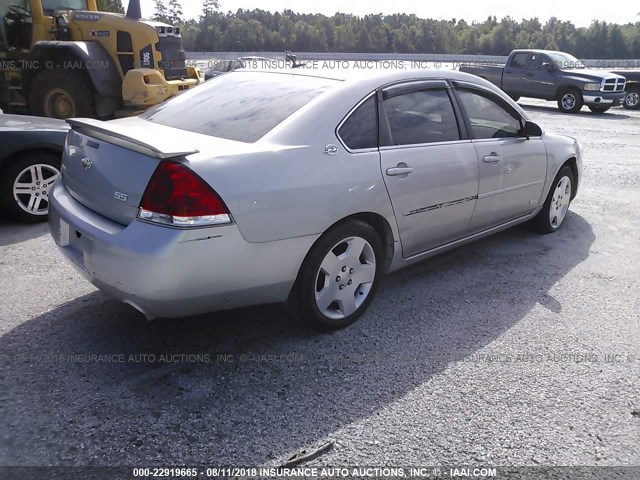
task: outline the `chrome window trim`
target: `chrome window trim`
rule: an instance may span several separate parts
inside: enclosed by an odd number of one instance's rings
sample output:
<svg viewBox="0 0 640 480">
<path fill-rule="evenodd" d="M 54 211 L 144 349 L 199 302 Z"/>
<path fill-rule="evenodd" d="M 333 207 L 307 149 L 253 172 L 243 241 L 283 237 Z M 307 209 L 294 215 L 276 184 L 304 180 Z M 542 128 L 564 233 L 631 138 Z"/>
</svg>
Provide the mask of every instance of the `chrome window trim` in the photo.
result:
<svg viewBox="0 0 640 480">
<path fill-rule="evenodd" d="M 455 145 L 457 144 L 472 143 L 472 140 L 468 139 L 462 139 L 458 140 L 454 140 L 438 142 L 415 144 L 396 145 L 384 146 L 380 147 L 379 150 L 380 152 L 400 149 L 413 148 L 421 148 L 434 146 Z"/>
</svg>

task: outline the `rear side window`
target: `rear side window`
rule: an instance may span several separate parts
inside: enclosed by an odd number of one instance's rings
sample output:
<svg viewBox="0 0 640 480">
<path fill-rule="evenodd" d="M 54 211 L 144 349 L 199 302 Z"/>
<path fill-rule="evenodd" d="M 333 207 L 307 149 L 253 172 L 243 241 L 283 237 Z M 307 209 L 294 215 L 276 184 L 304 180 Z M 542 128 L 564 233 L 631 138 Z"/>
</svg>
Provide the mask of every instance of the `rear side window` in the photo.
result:
<svg viewBox="0 0 640 480">
<path fill-rule="evenodd" d="M 384 108 L 390 127 L 393 145 L 404 145 L 434 143 L 459 140 L 460 136 L 454 110 L 446 90 L 426 90 L 422 91 L 404 93 L 384 100 Z"/>
<path fill-rule="evenodd" d="M 337 80 L 296 75 L 252 72 L 241 72 L 218 76 L 142 114 L 141 118 L 163 125 L 226 139 L 250 143 L 257 141 L 292 114 L 333 86 L 338 84 Z"/>
<path fill-rule="evenodd" d="M 463 108 L 470 122 L 472 137 L 476 139 L 517 137 L 521 128 L 521 122 L 519 114 L 514 110 L 504 108 L 498 100 L 491 98 L 490 94 L 481 94 L 475 91 L 460 89 L 458 92 L 458 97 Z"/>
<path fill-rule="evenodd" d="M 378 136 L 377 113 L 375 97 L 373 95 L 363 103 L 351 114 L 338 131 L 339 136 L 348 148 L 353 150 L 373 148 L 377 148 L 378 144 Z"/>
</svg>

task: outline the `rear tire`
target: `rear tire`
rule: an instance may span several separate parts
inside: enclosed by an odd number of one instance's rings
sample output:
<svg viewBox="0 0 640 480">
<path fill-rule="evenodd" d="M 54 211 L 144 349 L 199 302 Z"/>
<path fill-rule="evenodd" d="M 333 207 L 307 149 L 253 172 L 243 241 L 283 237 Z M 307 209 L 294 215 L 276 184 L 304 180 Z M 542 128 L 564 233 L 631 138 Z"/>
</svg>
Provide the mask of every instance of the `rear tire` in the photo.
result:
<svg viewBox="0 0 640 480">
<path fill-rule="evenodd" d="M 343 328 L 355 322 L 366 310 L 374 298 L 378 288 L 384 263 L 384 251 L 382 243 L 375 229 L 368 224 L 357 220 L 349 220 L 330 229 L 314 244 L 302 267 L 286 308 L 303 325 L 319 331 L 330 331 Z"/>
<path fill-rule="evenodd" d="M 544 234 L 556 232 L 561 228 L 569 208 L 572 198 L 574 182 L 575 182 L 573 172 L 569 166 L 564 166 L 558 173 L 554 180 L 542 209 L 528 224 L 531 230 Z"/>
<path fill-rule="evenodd" d="M 566 113 L 575 113 L 579 112 L 583 105 L 583 99 L 582 95 L 578 89 L 572 88 L 563 88 L 558 92 L 557 103 L 558 107 L 561 112 Z"/>
<path fill-rule="evenodd" d="M 29 92 L 28 106 L 30 114 L 39 116 L 64 119 L 78 117 L 96 118 L 94 99 L 94 89 L 86 76 L 78 72 L 70 71 L 46 70 L 38 74 L 31 84 Z"/>
<path fill-rule="evenodd" d="M 604 113 L 610 109 L 612 107 L 608 106 L 599 106 L 589 105 L 588 108 L 594 113 Z"/>
<path fill-rule="evenodd" d="M 640 108 L 640 86 L 634 86 L 627 89 L 625 98 L 623 101 L 623 106 L 625 109 L 636 110 Z"/>
<path fill-rule="evenodd" d="M 48 216 L 49 196 L 53 183 L 59 176 L 61 165 L 61 157 L 51 152 L 34 151 L 25 153 L 8 164 L 3 168 L 0 180 L 0 202 L 5 213 L 14 220 L 24 223 L 35 223 L 47 221 Z"/>
</svg>

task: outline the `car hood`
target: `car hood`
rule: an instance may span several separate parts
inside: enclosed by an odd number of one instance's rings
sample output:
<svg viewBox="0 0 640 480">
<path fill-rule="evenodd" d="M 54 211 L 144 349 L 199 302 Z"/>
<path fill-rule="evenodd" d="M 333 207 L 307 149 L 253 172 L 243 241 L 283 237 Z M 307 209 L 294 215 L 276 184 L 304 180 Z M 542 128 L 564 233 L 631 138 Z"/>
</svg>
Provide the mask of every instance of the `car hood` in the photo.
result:
<svg viewBox="0 0 640 480">
<path fill-rule="evenodd" d="M 597 70 L 593 69 L 573 69 L 569 70 L 564 70 L 563 72 L 572 77 L 578 79 L 586 80 L 591 81 L 591 80 L 600 82 L 604 78 L 613 78 L 617 77 L 624 78 L 619 75 L 606 71 Z"/>
<path fill-rule="evenodd" d="M 69 127 L 63 120 L 41 117 L 18 115 L 0 114 L 0 130 L 18 130 L 22 131 L 29 130 L 40 130 L 59 131 L 63 132 L 68 131 Z"/>
</svg>

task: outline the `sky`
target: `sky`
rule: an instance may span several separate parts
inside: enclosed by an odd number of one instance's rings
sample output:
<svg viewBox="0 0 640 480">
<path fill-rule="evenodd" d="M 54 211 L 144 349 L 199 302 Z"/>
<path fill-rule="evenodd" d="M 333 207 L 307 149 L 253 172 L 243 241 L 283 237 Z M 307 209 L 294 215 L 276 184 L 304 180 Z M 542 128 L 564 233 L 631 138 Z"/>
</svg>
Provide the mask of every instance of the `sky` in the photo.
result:
<svg viewBox="0 0 640 480">
<path fill-rule="evenodd" d="M 463 19 L 468 22 L 483 21 L 490 15 L 495 15 L 499 19 L 508 15 L 519 21 L 523 18 L 537 17 L 544 22 L 553 15 L 562 20 L 570 20 L 577 26 L 588 26 L 593 19 L 622 24 L 640 21 L 638 14 L 640 7 L 635 1 L 614 2 L 610 3 L 591 0 L 574 1 L 562 0 L 538 0 L 534 2 L 523 0 L 501 0 L 486 2 L 475 0 L 442 1 L 398 0 L 353 0 L 349 3 L 342 0 L 325 0 L 318 2 L 307 0 L 269 0 L 268 2 L 256 0 L 220 0 L 221 10 L 225 12 L 230 10 L 235 12 L 238 8 L 249 9 L 258 8 L 274 12 L 289 9 L 302 13 L 320 13 L 330 16 L 337 12 L 350 13 L 362 16 L 367 14 L 378 13 L 388 14 L 399 13 L 415 14 L 421 18 L 452 19 Z M 202 2 L 198 0 L 182 0 L 183 11 L 187 18 L 200 16 Z M 153 13 L 154 0 L 141 0 L 143 17 L 150 17 Z M 123 0 L 123 4 L 127 4 L 129 0 Z"/>
</svg>

